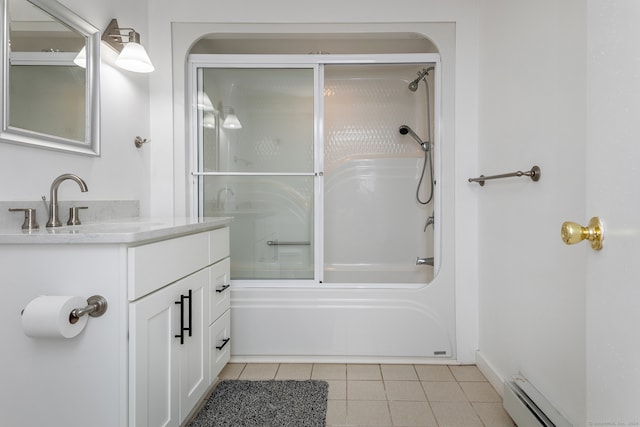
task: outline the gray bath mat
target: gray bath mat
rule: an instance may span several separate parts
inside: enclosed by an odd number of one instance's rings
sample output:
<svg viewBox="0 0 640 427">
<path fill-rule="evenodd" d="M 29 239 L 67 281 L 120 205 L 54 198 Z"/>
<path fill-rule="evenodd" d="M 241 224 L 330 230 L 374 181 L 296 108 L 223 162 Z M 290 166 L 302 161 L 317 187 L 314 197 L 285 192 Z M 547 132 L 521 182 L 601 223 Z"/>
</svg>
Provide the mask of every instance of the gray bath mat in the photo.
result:
<svg viewBox="0 0 640 427">
<path fill-rule="evenodd" d="M 325 426 L 328 389 L 328 383 L 323 381 L 308 380 L 300 381 L 289 380 L 285 381 L 255 381 L 225 380 L 218 384 L 201 411 L 188 426 L 191 427 L 321 427 Z"/>
</svg>

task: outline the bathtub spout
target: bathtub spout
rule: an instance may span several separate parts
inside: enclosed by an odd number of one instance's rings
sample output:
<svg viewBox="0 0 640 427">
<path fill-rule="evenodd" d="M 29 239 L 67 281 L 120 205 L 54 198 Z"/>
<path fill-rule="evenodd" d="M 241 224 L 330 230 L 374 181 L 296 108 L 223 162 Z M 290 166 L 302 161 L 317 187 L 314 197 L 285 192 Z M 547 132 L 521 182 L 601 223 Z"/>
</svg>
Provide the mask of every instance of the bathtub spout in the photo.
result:
<svg viewBox="0 0 640 427">
<path fill-rule="evenodd" d="M 416 265 L 426 265 L 433 266 L 434 264 L 434 259 L 433 257 L 429 257 L 425 258 L 417 257 L 416 261 Z"/>
</svg>

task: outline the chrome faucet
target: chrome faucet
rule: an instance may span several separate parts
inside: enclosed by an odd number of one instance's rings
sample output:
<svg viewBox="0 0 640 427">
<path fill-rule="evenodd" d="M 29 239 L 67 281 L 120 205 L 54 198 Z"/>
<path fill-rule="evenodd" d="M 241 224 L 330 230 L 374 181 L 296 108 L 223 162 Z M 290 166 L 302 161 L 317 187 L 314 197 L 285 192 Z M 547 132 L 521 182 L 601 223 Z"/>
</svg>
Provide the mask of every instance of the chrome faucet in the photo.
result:
<svg viewBox="0 0 640 427">
<path fill-rule="evenodd" d="M 425 265 L 434 266 L 434 257 L 429 257 L 425 258 L 417 257 L 416 261 L 416 265 Z"/>
<path fill-rule="evenodd" d="M 68 180 L 73 180 L 79 185 L 82 192 L 87 192 L 88 190 L 86 183 L 81 178 L 74 174 L 63 174 L 54 179 L 51 185 L 50 191 L 49 214 L 49 218 L 46 227 L 60 227 L 62 224 L 59 218 L 58 201 L 58 188 L 63 181 Z"/>
</svg>

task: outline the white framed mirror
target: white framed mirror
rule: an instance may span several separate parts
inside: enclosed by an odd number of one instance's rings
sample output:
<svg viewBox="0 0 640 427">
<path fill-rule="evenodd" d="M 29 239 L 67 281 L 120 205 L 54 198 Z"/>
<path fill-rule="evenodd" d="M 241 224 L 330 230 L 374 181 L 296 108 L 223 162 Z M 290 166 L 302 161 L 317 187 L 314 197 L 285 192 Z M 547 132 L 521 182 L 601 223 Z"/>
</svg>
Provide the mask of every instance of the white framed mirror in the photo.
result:
<svg viewBox="0 0 640 427">
<path fill-rule="evenodd" d="M 60 3 L 54 0 L 0 0 L 3 26 L 0 32 L 0 46 L 2 53 L 0 96 L 2 104 L 0 142 L 10 143 L 92 156 L 100 156 L 99 91 L 100 48 L 100 31 Z M 82 59 L 83 51 L 86 59 Z"/>
</svg>

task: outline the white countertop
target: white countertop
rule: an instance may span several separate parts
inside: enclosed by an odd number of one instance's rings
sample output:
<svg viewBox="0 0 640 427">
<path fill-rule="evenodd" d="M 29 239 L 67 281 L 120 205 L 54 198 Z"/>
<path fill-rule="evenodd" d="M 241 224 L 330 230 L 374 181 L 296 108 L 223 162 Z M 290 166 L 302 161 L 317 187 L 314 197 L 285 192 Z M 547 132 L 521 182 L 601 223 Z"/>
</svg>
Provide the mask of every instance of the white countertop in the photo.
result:
<svg viewBox="0 0 640 427">
<path fill-rule="evenodd" d="M 194 219 L 188 218 L 155 218 L 132 218 L 83 224 L 75 226 L 65 226 L 53 228 L 47 228 L 43 226 L 35 230 L 7 229 L 0 229 L 0 244 L 93 244 L 116 243 L 138 243 L 146 241 L 157 240 L 209 230 L 225 226 L 232 221 L 233 217 L 210 217 Z"/>
</svg>

